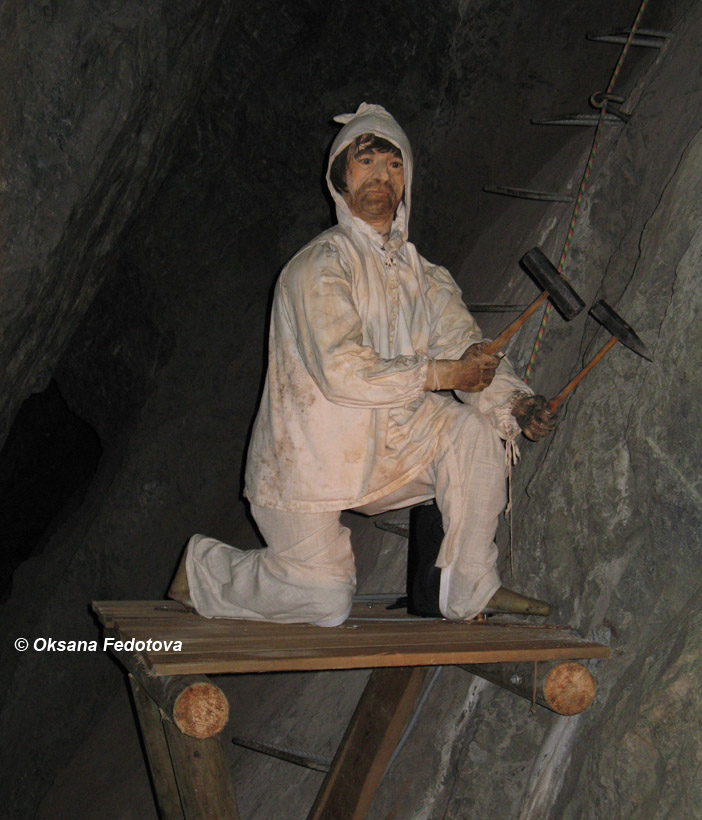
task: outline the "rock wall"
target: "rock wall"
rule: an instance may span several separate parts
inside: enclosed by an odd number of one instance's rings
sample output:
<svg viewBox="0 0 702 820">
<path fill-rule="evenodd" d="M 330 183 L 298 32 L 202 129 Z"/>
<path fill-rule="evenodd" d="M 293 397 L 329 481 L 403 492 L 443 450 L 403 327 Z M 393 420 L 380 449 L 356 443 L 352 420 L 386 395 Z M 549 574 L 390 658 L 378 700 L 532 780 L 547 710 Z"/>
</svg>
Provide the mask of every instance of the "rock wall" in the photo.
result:
<svg viewBox="0 0 702 820">
<path fill-rule="evenodd" d="M 145 205 L 163 178 L 173 154 L 173 141 L 194 104 L 234 4 L 225 0 L 209 3 L 118 2 L 95 5 L 81 1 L 28 3 L 12 0 L 2 7 L 3 50 L 0 59 L 2 119 L 0 168 L 3 248 L 0 366 L 5 376 L 0 407 L 0 442 L 4 440 L 18 406 L 27 395 L 45 388 L 66 344 L 91 303 L 113 261 L 116 244 L 126 225 Z"/>
</svg>

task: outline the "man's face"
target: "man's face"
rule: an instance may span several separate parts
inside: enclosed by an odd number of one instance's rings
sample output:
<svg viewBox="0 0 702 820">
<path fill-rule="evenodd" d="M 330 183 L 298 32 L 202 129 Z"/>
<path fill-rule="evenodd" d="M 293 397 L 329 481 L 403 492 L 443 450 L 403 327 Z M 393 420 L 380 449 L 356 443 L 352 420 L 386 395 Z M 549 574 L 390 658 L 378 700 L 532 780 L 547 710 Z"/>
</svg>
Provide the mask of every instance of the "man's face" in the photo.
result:
<svg viewBox="0 0 702 820">
<path fill-rule="evenodd" d="M 391 221 L 404 193 L 404 171 L 402 159 L 389 152 L 381 153 L 374 149 L 363 149 L 355 155 L 349 152 L 346 171 L 346 183 L 348 190 L 343 196 L 353 215 L 362 219 L 375 227 L 379 224 Z"/>
</svg>

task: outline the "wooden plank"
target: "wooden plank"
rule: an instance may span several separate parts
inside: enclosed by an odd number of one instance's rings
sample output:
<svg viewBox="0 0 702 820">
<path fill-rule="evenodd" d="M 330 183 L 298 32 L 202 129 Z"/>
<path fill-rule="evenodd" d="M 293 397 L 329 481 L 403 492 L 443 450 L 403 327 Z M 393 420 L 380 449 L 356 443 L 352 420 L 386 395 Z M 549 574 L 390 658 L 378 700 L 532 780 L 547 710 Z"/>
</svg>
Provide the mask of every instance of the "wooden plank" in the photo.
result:
<svg viewBox="0 0 702 820">
<path fill-rule="evenodd" d="M 350 657 L 354 654 L 366 656 L 376 655 L 409 656 L 416 654 L 428 654 L 462 653 L 471 654 L 484 651 L 501 652 L 512 652 L 516 650 L 537 653 L 542 650 L 561 649 L 584 652 L 587 657 L 602 657 L 608 654 L 606 647 L 591 643 L 569 639 L 559 635 L 552 639 L 536 641 L 527 640 L 518 635 L 512 635 L 508 638 L 492 642 L 488 640 L 473 641 L 468 635 L 463 642 L 442 640 L 439 636 L 435 641 L 418 640 L 409 642 L 399 640 L 394 642 L 372 640 L 355 643 L 326 645 L 322 644 L 285 646 L 278 644 L 267 645 L 241 646 L 234 642 L 217 643 L 192 641 L 183 647 L 182 651 L 149 651 L 144 644 L 140 645 L 146 655 L 154 659 L 165 659 L 173 657 L 184 657 L 208 654 L 215 660 L 220 656 L 253 660 L 257 658 L 264 660 L 299 658 L 302 664 L 318 658 Z"/>
<path fill-rule="evenodd" d="M 95 601 L 92 606 L 101 621 L 130 618 L 139 619 L 144 618 L 151 622 L 178 624 L 184 627 L 197 625 L 201 628 L 205 625 L 210 629 L 226 631 L 231 630 L 243 630 L 247 632 L 305 630 L 330 631 L 307 623 L 287 624 L 241 619 L 217 618 L 204 618 L 174 602 L 164 601 Z M 425 619 L 407 615 L 405 610 L 388 610 L 385 602 L 355 602 L 349 619 L 341 628 L 356 628 L 355 619 L 371 618 L 386 621 L 407 625 L 420 625 L 424 628 L 438 627 L 443 629 L 448 625 L 453 627 L 478 626 L 474 621 L 464 624 L 450 623 L 440 619 Z M 528 623 L 503 622 L 491 617 L 489 625 L 511 626 L 517 625 L 521 628 L 532 628 L 540 631 L 544 629 L 565 628 L 551 625 Z"/>
<path fill-rule="evenodd" d="M 360 654 L 403 654 L 425 653 L 429 651 L 442 652 L 525 649 L 537 651 L 541 648 L 557 647 L 561 648 L 600 647 L 596 644 L 571 639 L 562 635 L 557 635 L 549 639 L 531 640 L 513 633 L 499 640 L 474 640 L 468 633 L 463 641 L 445 640 L 441 635 L 432 640 L 420 635 L 414 640 L 387 640 L 373 636 L 353 642 L 315 643 L 300 643 L 291 641 L 289 645 L 278 643 L 245 644 L 229 640 L 218 642 L 210 640 L 204 641 L 193 640 L 185 642 L 180 650 L 173 648 L 168 651 L 149 649 L 145 642 L 139 645 L 146 654 L 163 657 L 202 654 L 237 656 L 244 658 L 286 658 L 295 657 L 304 658 L 342 656 L 352 652 Z"/>
<path fill-rule="evenodd" d="M 405 667 L 394 669 L 375 669 L 371 676 L 309 815 L 307 820 L 362 820 L 366 817 L 373 798 L 408 719 L 420 694 L 427 670 Z"/>
<path fill-rule="evenodd" d="M 220 736 L 215 736 L 200 740 L 183 735 L 174 724 L 164 720 L 164 728 L 183 810 L 185 820 L 240 820 L 236 802 L 224 759 Z"/>
<path fill-rule="evenodd" d="M 120 616 L 115 620 L 121 631 L 144 640 L 148 638 L 173 639 L 212 639 L 219 642 L 228 638 L 241 643 L 265 641 L 272 645 L 279 642 L 288 646 L 295 641 L 310 642 L 315 645 L 333 642 L 358 643 L 370 635 L 383 636 L 390 642 L 396 642 L 406 636 L 413 642 L 424 638 L 434 640 L 437 635 L 443 638 L 463 641 L 466 636 L 465 630 L 470 630 L 471 641 L 482 639 L 493 641 L 499 638 L 501 632 L 509 633 L 513 629 L 521 636 L 532 630 L 534 636 L 551 636 L 557 632 L 567 632 L 567 628 L 557 628 L 532 624 L 499 623 L 492 621 L 487 624 L 459 624 L 442 621 L 413 621 L 406 619 L 385 623 L 368 622 L 355 624 L 347 624 L 331 629 L 325 629 L 305 624 L 285 625 L 240 621 L 211 620 L 192 615 L 180 616 L 184 619 L 136 618 Z"/>
<path fill-rule="evenodd" d="M 608 657 L 607 651 L 555 647 L 536 650 L 515 649 L 507 651 L 489 651 L 426 653 L 409 655 L 393 654 L 376 654 L 360 655 L 352 650 L 348 650 L 348 657 L 338 653 L 328 658 L 318 656 L 303 659 L 298 656 L 287 658 L 233 658 L 225 655 L 215 659 L 208 655 L 197 655 L 186 657 L 171 656 L 165 659 L 158 657 L 151 659 L 151 668 L 156 675 L 198 674 L 241 674 L 275 672 L 342 670 L 407 666 L 459 665 L 466 663 L 483 663 L 518 662 L 540 660 L 563 660 Z"/>
<path fill-rule="evenodd" d="M 141 687 L 133 676 L 128 675 L 148 762 L 152 782 L 156 796 L 160 817 L 164 820 L 185 820 L 162 724 L 160 711 L 157 705 Z"/>
<path fill-rule="evenodd" d="M 181 615 L 187 614 L 182 605 L 174 601 L 93 601 L 91 605 L 93 610 L 102 624 L 107 625 L 117 617 L 147 615 L 158 613 Z"/>
<path fill-rule="evenodd" d="M 152 638 L 154 629 L 171 631 L 162 637 L 199 637 L 205 635 L 216 637 L 229 636 L 244 640 L 256 640 L 265 636 L 269 641 L 279 639 L 286 643 L 293 639 L 306 639 L 311 635 L 316 635 L 315 640 L 332 639 L 336 640 L 340 636 L 350 637 L 355 634 L 389 634 L 391 630 L 394 638 L 401 634 L 416 635 L 436 631 L 449 635 L 452 630 L 469 628 L 480 629 L 485 627 L 472 622 L 467 624 L 450 623 L 445 621 L 414 618 L 395 612 L 388 614 L 382 604 L 356 604 L 350 619 L 344 625 L 331 629 L 324 629 L 307 624 L 281 624 L 229 619 L 205 619 L 191 612 L 173 609 L 160 611 L 147 602 L 142 602 L 142 606 L 118 606 L 113 604 L 106 610 L 98 608 L 103 605 L 98 602 L 96 608 L 103 623 L 119 623 L 133 634 Z M 525 623 L 519 623 L 518 629 L 552 630 L 557 627 Z M 500 622 L 493 618 L 487 625 L 492 629 L 497 626 L 508 629 L 515 624 Z M 370 620 L 354 620 L 358 611 L 369 613 Z"/>
<path fill-rule="evenodd" d="M 218 639 L 211 636 L 183 636 L 177 640 L 183 645 L 175 649 L 177 634 L 162 636 L 170 640 L 170 649 L 164 643 L 148 645 L 147 634 L 119 625 L 116 630 L 121 639 L 130 640 L 133 636 L 139 643 L 140 651 L 183 654 L 190 652 L 210 651 L 214 653 L 252 655 L 279 652 L 286 654 L 329 654 L 347 649 L 369 650 L 381 652 L 386 650 L 390 652 L 420 650 L 427 646 L 458 649 L 465 648 L 497 648 L 517 645 L 526 647 L 587 645 L 588 643 L 568 633 L 559 632 L 540 635 L 516 630 L 505 632 L 488 628 L 477 630 L 467 630 L 455 635 L 438 632 L 427 633 L 417 630 L 415 634 L 389 630 L 385 633 L 357 633 L 351 636 L 340 634 L 321 636 L 310 635 L 300 639 L 292 633 L 288 639 L 283 636 L 260 636 L 252 640 L 241 636 L 224 636 Z"/>
<path fill-rule="evenodd" d="M 118 623 L 115 629 L 117 640 L 125 641 L 133 638 L 145 645 L 142 649 L 152 652 L 200 652 L 253 654 L 280 651 L 289 654 L 295 652 L 303 654 L 307 651 L 330 654 L 336 650 L 372 648 L 379 652 L 385 648 L 391 651 L 403 647 L 409 650 L 422 648 L 426 646 L 463 647 L 468 645 L 472 647 L 485 646 L 496 647 L 517 643 L 527 646 L 551 645 L 555 643 L 578 645 L 585 642 L 569 634 L 561 632 L 541 635 L 516 631 L 506 632 L 484 628 L 477 630 L 467 630 L 455 635 L 438 632 L 388 630 L 384 632 L 359 632 L 350 636 L 335 631 L 331 634 L 299 636 L 291 632 L 290 636 L 223 636 L 219 637 L 206 634 L 185 634 L 178 632 L 156 633 L 156 638 L 161 642 L 160 646 L 147 643 L 154 635 L 156 629 L 136 629 L 129 624 L 125 626 Z M 168 640 L 170 645 L 163 643 L 164 638 Z M 176 642 L 183 644 L 175 649 Z"/>
</svg>

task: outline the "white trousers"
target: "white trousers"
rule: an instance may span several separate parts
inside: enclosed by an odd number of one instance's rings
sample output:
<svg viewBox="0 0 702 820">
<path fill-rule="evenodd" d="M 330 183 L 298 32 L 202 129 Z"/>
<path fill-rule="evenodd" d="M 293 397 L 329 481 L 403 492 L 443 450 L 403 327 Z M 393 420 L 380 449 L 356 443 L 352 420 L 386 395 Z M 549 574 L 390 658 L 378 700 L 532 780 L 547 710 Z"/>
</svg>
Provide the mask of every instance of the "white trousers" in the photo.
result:
<svg viewBox="0 0 702 820">
<path fill-rule="evenodd" d="M 226 617 L 284 622 L 310 622 L 329 627 L 342 623 L 348 617 L 355 588 L 355 569 L 349 529 L 340 524 L 340 511 L 298 514 L 252 505 L 252 513 L 268 548 L 244 551 L 199 534 L 189 541 L 186 563 L 191 598 L 198 613 L 207 617 Z M 400 489 L 372 503 L 353 509 L 371 515 L 435 499 L 442 515 L 444 536 L 436 566 L 441 567 L 440 610 L 450 620 L 464 620 L 477 616 L 501 584 L 496 569 L 497 550 L 494 541 L 498 518 L 506 503 L 504 446 L 489 420 L 473 408 L 456 402 L 446 407 L 451 418 L 440 438 L 434 459 L 418 477 Z"/>
</svg>

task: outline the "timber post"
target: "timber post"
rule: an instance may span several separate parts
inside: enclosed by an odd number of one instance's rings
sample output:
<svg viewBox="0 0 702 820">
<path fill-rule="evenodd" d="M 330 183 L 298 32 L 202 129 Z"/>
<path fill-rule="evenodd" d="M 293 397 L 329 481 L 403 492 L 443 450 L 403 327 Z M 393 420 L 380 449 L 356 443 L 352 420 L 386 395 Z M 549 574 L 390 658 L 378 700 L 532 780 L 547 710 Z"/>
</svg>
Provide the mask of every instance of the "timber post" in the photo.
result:
<svg viewBox="0 0 702 820">
<path fill-rule="evenodd" d="M 129 681 L 133 694 L 160 816 L 164 820 L 240 820 L 235 798 L 224 759 L 221 739 L 214 733 L 200 739 L 184 733 L 151 696 L 134 674 L 129 674 Z M 167 693 L 172 694 L 180 687 L 167 687 Z M 162 700 L 167 704 L 177 701 L 177 697 Z M 187 678 L 183 678 L 186 685 L 180 692 L 188 692 Z M 202 681 L 198 680 L 193 686 L 202 686 Z"/>
<path fill-rule="evenodd" d="M 420 695 L 428 667 L 397 667 L 393 668 L 376 668 L 372 672 L 332 763 L 331 767 L 320 789 L 307 820 L 364 820 L 406 724 Z"/>
<path fill-rule="evenodd" d="M 153 786 L 161 820 L 184 820 L 181 802 L 162 723 L 163 717 L 157 705 L 139 684 L 133 675 L 129 674 L 128 678 L 134 701 Z"/>
</svg>

